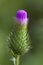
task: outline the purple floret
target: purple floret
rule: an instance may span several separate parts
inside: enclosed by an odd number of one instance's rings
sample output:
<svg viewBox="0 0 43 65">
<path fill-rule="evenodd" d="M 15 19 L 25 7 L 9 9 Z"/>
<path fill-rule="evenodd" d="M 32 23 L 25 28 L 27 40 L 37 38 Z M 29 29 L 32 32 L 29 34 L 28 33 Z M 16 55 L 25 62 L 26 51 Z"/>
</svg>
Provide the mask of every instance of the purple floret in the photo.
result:
<svg viewBox="0 0 43 65">
<path fill-rule="evenodd" d="M 16 19 L 19 21 L 17 22 L 23 23 L 27 22 L 27 12 L 23 10 L 18 10 L 16 13 Z"/>
</svg>

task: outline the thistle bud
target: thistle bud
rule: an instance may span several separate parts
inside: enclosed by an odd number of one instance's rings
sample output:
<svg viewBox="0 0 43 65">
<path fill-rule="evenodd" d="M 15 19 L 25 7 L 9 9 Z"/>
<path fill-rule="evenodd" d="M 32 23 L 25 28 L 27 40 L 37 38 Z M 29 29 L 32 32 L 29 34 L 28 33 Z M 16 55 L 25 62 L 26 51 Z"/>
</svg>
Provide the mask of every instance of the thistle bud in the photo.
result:
<svg viewBox="0 0 43 65">
<path fill-rule="evenodd" d="M 23 54 L 27 52 L 30 46 L 30 42 L 28 33 L 27 32 L 27 25 L 28 21 L 27 16 L 27 12 L 23 10 L 18 10 L 16 13 L 15 20 L 17 21 L 14 21 L 14 25 L 12 33 L 12 35 L 10 35 L 10 45 L 11 47 L 10 48 L 12 49 L 13 53 L 15 53 L 19 55 Z"/>
</svg>

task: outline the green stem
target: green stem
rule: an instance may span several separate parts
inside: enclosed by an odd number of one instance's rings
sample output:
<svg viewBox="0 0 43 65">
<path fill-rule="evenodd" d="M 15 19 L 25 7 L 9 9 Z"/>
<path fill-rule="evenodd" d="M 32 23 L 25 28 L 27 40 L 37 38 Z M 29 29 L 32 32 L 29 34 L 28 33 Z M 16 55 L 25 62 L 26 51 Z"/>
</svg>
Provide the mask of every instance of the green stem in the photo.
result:
<svg viewBox="0 0 43 65">
<path fill-rule="evenodd" d="M 13 55 L 13 59 L 14 65 L 19 65 L 19 63 L 20 55 L 14 54 L 12 50 L 11 51 Z"/>
<path fill-rule="evenodd" d="M 19 60 L 20 56 L 18 55 L 16 55 L 16 58 L 15 65 L 19 65 Z"/>
</svg>

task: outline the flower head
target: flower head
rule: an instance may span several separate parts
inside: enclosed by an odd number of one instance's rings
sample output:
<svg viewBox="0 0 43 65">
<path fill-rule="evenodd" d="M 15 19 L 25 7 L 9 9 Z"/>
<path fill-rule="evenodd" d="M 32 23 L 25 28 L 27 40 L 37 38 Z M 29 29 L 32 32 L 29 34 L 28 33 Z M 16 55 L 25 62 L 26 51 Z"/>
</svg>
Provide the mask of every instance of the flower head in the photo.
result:
<svg viewBox="0 0 43 65">
<path fill-rule="evenodd" d="M 22 23 L 26 23 L 27 21 L 27 12 L 24 10 L 18 10 L 16 13 L 16 17 L 15 17 L 17 21 L 18 22 L 22 24 Z"/>
</svg>

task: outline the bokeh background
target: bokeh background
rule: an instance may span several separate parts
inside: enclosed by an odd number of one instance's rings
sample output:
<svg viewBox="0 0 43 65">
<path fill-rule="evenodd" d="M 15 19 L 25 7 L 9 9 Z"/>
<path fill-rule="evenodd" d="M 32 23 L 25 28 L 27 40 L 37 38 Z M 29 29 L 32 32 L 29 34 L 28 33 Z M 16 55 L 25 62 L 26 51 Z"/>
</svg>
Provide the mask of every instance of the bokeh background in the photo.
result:
<svg viewBox="0 0 43 65">
<path fill-rule="evenodd" d="M 20 65 L 43 65 L 43 0 L 0 0 L 0 65 L 13 65 L 13 63 L 14 62 L 10 61 L 11 55 L 7 52 L 9 51 L 8 47 L 8 43 L 6 42 L 7 36 L 9 32 L 10 31 L 13 24 L 13 19 L 12 19 L 18 9 L 23 9 L 27 11 L 29 20 L 28 29 L 31 41 L 32 46 L 32 50 L 31 48 L 30 51 L 26 54 L 22 56 L 21 55 L 20 61 Z"/>
</svg>

